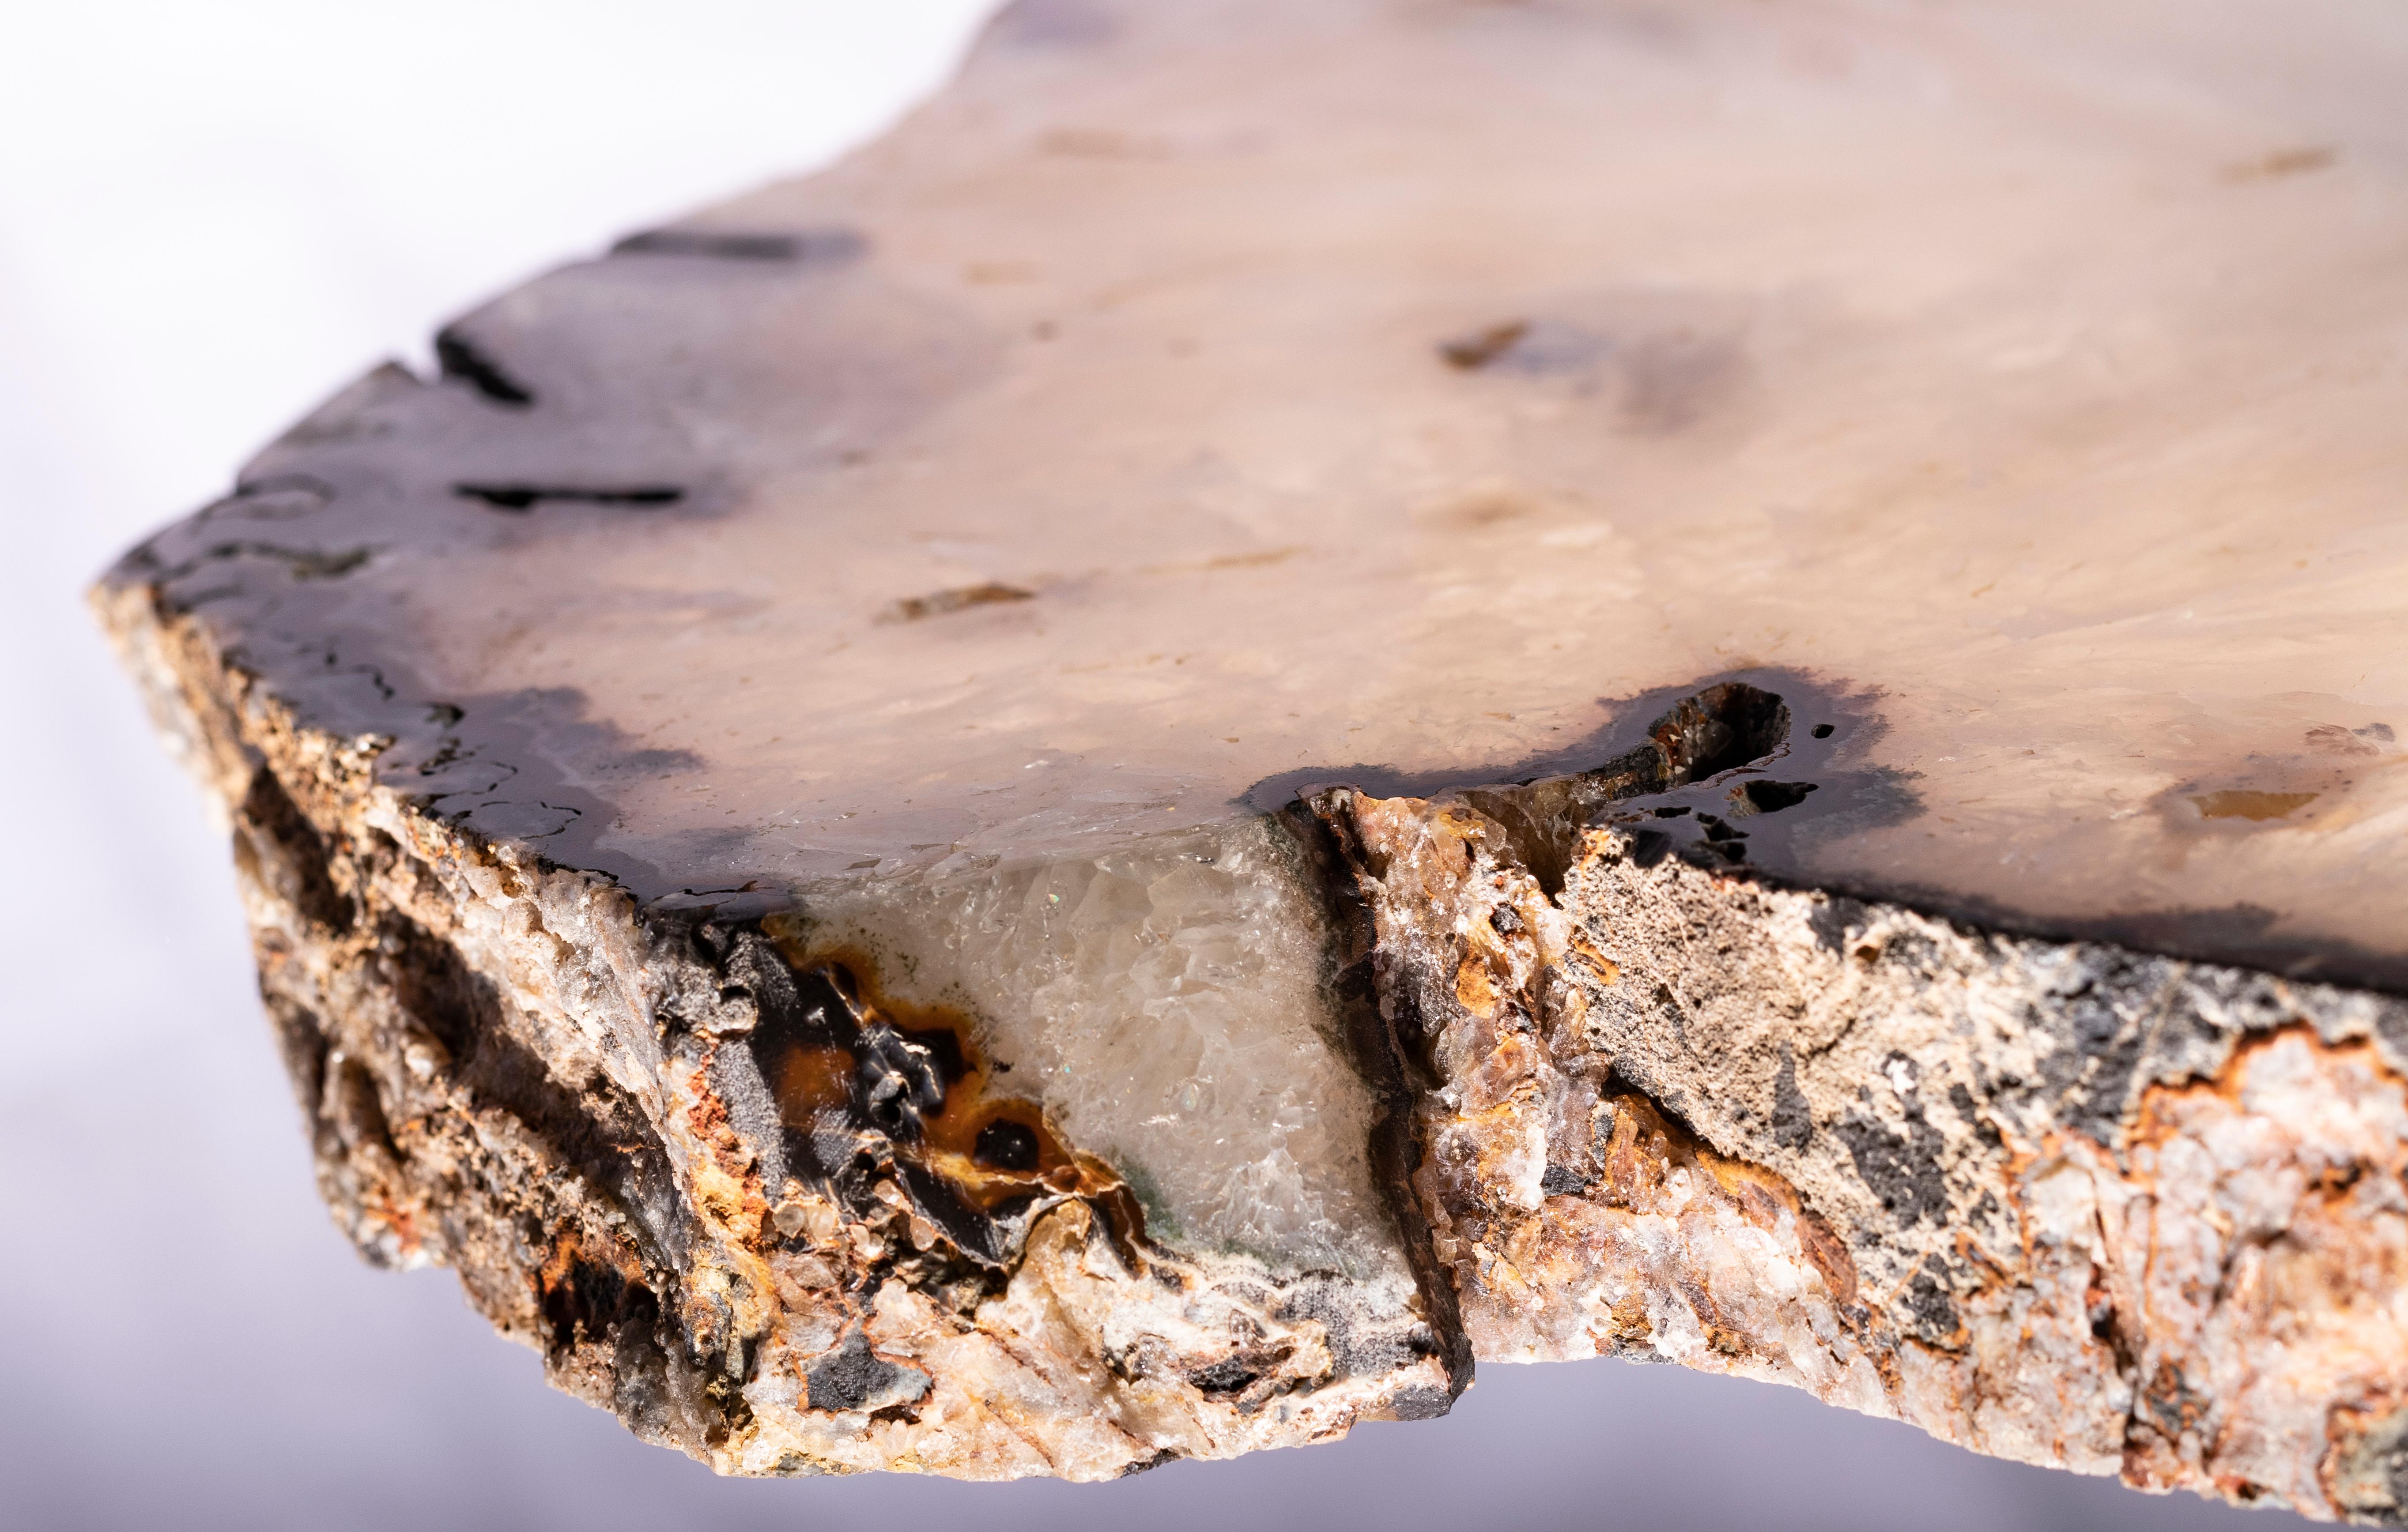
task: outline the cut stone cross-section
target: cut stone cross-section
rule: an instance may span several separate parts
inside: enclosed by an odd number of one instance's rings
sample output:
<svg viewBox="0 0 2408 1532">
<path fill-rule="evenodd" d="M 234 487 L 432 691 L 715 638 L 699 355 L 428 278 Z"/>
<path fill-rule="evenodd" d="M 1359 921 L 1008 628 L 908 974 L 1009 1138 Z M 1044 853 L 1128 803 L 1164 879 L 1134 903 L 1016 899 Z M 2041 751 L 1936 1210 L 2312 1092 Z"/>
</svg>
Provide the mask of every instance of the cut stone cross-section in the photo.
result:
<svg viewBox="0 0 2408 1532">
<path fill-rule="evenodd" d="M 372 1259 L 452 1264 L 497 1326 L 541 1348 L 555 1382 L 724 1471 L 1104 1476 L 1443 1412 L 1482 1361 L 1642 1355 L 1785 1382 L 1994 1453 L 2345 1518 L 2408 1514 L 2408 122 L 2396 107 L 2408 38 L 2385 7 L 1482 4 L 1452 0 L 1026 0 L 1004 11 L 948 93 L 851 161 L 642 235 L 494 301 L 437 336 L 438 380 L 380 367 L 266 449 L 226 497 L 128 554 L 94 598 L 171 735 L 227 809 L 264 979 L 337 1218 Z"/>
</svg>

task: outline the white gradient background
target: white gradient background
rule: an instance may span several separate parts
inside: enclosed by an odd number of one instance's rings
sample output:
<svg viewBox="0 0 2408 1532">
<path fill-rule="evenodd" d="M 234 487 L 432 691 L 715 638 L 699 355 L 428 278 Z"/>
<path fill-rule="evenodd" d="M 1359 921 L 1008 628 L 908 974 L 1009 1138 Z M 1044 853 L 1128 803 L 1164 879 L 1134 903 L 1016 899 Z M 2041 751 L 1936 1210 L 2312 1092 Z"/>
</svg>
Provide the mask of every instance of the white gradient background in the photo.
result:
<svg viewBox="0 0 2408 1532">
<path fill-rule="evenodd" d="M 1111 1486 L 967 1486 L 882 1475 L 817 1482 L 724 1482 L 543 1385 L 535 1355 L 494 1339 L 445 1272 L 381 1275 L 357 1261 L 317 1204 L 296 1116 L 257 1009 L 225 852 L 194 789 L 170 768 L 79 603 L 80 587 L 131 538 L 219 493 L 240 460 L 311 404 L 384 356 L 423 366 L 433 327 L 498 288 L 692 205 L 824 161 L 877 131 L 947 74 L 987 7 L 981 0 L 693 0 L 672 6 L 428 0 L 404 7 L 304 0 L 24 2 L 0 17 L 0 1525 L 12 1528 L 755 1527 L 1616 1527 L 1936 1529 L 2275 1527 L 2290 1521 L 1993 1463 L 1770 1387 L 1619 1364 L 1492 1368 L 1445 1422 L 1369 1427 L 1338 1446 L 1169 1468 Z"/>
</svg>

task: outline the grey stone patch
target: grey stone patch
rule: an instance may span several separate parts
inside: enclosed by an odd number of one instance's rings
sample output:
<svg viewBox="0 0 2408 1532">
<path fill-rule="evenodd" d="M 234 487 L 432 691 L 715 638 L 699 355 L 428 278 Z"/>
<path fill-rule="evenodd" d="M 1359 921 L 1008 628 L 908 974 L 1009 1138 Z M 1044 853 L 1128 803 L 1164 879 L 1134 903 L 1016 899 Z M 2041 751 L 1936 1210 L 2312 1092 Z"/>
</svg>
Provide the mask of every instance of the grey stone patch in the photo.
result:
<svg viewBox="0 0 2408 1532">
<path fill-rule="evenodd" d="M 1439 1418 L 1450 1412 L 1453 1397 L 1444 1389 L 1426 1388 L 1400 1392 L 1397 1396 L 1392 1407 L 1396 1420 L 1409 1422 Z"/>
<path fill-rule="evenodd" d="M 1814 1130 L 1811 1105 L 1798 1087 L 1794 1050 L 1784 1043 L 1780 1069 L 1774 1081 L 1772 1109 L 1770 1120 L 1770 1130 L 1774 1142 L 1789 1150 L 1802 1150 L 1812 1138 Z"/>
<path fill-rule="evenodd" d="M 1916 1105 L 1910 1107 L 1903 1133 L 1892 1130 L 1872 1117 L 1853 1114 L 1834 1124 L 1834 1130 L 1846 1145 L 1859 1177 L 1895 1221 L 1904 1225 L 1943 1220 L 1951 1199 L 1938 1161 L 1943 1146 L 1942 1137 Z"/>
<path fill-rule="evenodd" d="M 929 1376 L 917 1368 L 893 1363 L 875 1353 L 862 1331 L 849 1331 L 838 1347 L 810 1364 L 804 1372 L 809 1408 L 828 1412 L 872 1411 L 915 1404 L 932 1387 Z"/>
<path fill-rule="evenodd" d="M 2400 1409 L 2379 1418 L 2337 1454 L 2331 1476 L 2332 1494 L 2336 1504 L 2355 1519 L 2383 1525 L 2408 1525 L 2408 1409 Z"/>
<path fill-rule="evenodd" d="M 741 1047 L 721 1047 L 713 1052 L 710 1067 L 712 1087 L 725 1106 L 733 1127 L 756 1157 L 756 1169 L 765 1193 L 774 1200 L 787 1177 L 783 1155 L 783 1126 L 778 1105 L 751 1052 Z"/>
</svg>

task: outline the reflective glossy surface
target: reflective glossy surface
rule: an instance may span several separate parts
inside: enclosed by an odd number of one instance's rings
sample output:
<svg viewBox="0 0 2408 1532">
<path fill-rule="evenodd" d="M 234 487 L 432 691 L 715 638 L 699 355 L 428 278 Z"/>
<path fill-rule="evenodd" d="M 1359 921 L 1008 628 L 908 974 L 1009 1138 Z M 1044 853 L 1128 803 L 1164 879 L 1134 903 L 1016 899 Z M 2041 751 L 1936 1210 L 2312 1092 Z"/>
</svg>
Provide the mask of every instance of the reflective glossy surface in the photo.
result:
<svg viewBox="0 0 2408 1532">
<path fill-rule="evenodd" d="M 1829 767 L 1886 787 L 1863 814 L 1819 787 L 1820 822 L 1753 854 L 1769 873 L 2021 924 L 2386 983 L 2401 982 L 2408 661 L 2401 637 L 2408 477 L 2408 220 L 2401 20 L 2380 5 L 1745 7 L 1432 4 L 1043 5 L 1007 16 L 950 94 L 834 172 L 762 192 L 529 284 L 448 333 L 443 383 L 373 376 L 261 456 L 241 494 L 158 540 L 149 570 L 311 718 L 396 738 L 383 769 L 478 827 L 621 877 L 648 897 L 760 896 L 1080 856 L 1262 812 L 1310 781 L 1473 782 L 1598 766 L 1702 679 L 1790 675 L 1849 708 Z"/>
</svg>

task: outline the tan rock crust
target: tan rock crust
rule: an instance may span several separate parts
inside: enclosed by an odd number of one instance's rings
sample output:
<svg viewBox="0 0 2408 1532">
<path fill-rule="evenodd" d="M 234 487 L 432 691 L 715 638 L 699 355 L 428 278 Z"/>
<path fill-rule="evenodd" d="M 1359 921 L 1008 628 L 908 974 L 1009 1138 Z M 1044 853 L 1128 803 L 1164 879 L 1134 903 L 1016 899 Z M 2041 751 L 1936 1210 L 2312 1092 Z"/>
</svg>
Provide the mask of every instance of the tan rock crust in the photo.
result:
<svg viewBox="0 0 2408 1532">
<path fill-rule="evenodd" d="M 1068 1170 L 1019 1209 L 1005 1249 L 965 1248 L 947 1223 L 962 1211 L 910 1171 L 932 1155 L 856 1123 L 838 1175 L 804 1181 L 776 1174 L 778 1109 L 742 1043 L 766 1013 L 760 939 L 742 965 L 709 962 L 688 930 L 645 922 L 609 882 L 449 831 L 367 780 L 376 744 L 313 735 L 215 654 L 190 621 L 159 622 L 130 597 L 108 613 L 166 728 L 227 806 L 266 1000 L 316 1143 L 322 1192 L 361 1252 L 382 1266 L 451 1265 L 496 1328 L 542 1351 L 553 1382 L 724 1472 L 786 1474 L 889 1468 L 968 1478 L 1108 1478 L 1178 1457 L 1214 1457 L 1340 1436 L 1356 1422 L 1442 1413 L 1455 1390 L 1410 1286 L 1270 1270 L 1242 1255 L 1173 1252 L 1148 1239 L 1134 1204 L 1109 1168 L 1066 1149 Z"/>
<path fill-rule="evenodd" d="M 1414 1180 L 1477 1355 L 1494 1361 L 1630 1355 L 1777 1381 L 1994 1454 L 2340 1517 L 2401 1518 L 2397 1404 L 2408 1383 L 2408 1004 L 2127 951 L 1976 933 L 1899 908 L 1774 889 L 1670 857 L 1648 864 L 1627 826 L 1591 828 L 1557 897 L 1543 892 L 1504 825 L 1464 799 L 1376 799 L 1340 789 L 1316 805 L 1351 850 L 1378 933 L 1380 1002 L 1428 1067 Z"/>
</svg>

